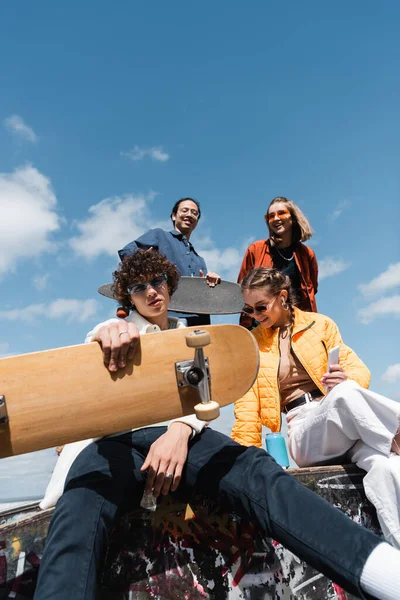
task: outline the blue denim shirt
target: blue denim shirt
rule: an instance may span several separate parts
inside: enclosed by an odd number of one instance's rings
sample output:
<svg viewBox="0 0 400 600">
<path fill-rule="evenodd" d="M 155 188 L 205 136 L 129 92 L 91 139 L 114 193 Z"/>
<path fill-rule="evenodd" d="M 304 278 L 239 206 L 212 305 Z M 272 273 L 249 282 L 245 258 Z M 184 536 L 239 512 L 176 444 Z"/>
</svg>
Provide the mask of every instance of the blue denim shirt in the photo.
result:
<svg viewBox="0 0 400 600">
<path fill-rule="evenodd" d="M 137 239 L 126 245 L 119 253 L 121 260 L 126 255 L 132 254 L 139 248 L 144 249 L 152 247 L 165 255 L 177 268 L 181 276 L 199 276 L 201 269 L 206 276 L 207 268 L 204 259 L 198 255 L 193 246 L 187 239 L 185 235 L 176 230 L 167 231 L 157 228 L 148 231 Z"/>
<path fill-rule="evenodd" d="M 144 249 L 152 247 L 165 255 L 169 261 L 175 264 L 181 276 L 199 276 L 202 269 L 204 275 L 207 275 L 207 267 L 204 259 L 198 255 L 193 246 L 187 239 L 185 235 L 176 230 L 166 231 L 159 228 L 149 230 L 137 239 L 131 242 L 118 252 L 121 260 L 124 256 L 132 254 L 139 248 Z M 196 324 L 193 318 L 198 315 L 169 311 L 171 315 L 181 318 L 191 318 L 191 325 Z M 204 324 L 204 315 L 198 321 Z"/>
</svg>

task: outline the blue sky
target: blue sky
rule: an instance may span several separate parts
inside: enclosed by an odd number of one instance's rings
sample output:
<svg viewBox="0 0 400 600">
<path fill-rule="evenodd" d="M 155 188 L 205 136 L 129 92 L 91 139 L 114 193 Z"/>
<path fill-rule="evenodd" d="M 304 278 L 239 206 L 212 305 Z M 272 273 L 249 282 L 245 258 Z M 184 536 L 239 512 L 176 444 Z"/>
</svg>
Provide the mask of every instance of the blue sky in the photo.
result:
<svg viewBox="0 0 400 600">
<path fill-rule="evenodd" d="M 88 329 L 113 313 L 114 305 L 96 293 L 98 285 L 109 281 L 117 262 L 117 250 L 152 225 L 168 226 L 169 211 L 177 198 L 190 194 L 201 202 L 203 217 L 191 240 L 211 268 L 234 281 L 247 243 L 266 236 L 263 214 L 272 197 L 283 194 L 297 202 L 308 216 L 316 233 L 310 242 L 322 268 L 317 307 L 337 321 L 346 342 L 359 353 L 373 372 L 372 388 L 400 400 L 400 357 L 398 339 L 400 308 L 399 176 L 400 140 L 400 5 L 395 0 L 322 3 L 317 1 L 276 3 L 256 1 L 245 6 L 242 2 L 120 2 L 115 6 L 103 1 L 27 4 L 18 0 L 0 5 L 1 92 L 0 97 L 0 281 L 0 355 L 16 354 L 82 342 Z M 39 455 L 0 461 L 0 499 L 29 492 L 41 493 L 54 458 L 49 450 Z M 217 426 L 229 433 L 233 413 L 229 408 Z"/>
</svg>

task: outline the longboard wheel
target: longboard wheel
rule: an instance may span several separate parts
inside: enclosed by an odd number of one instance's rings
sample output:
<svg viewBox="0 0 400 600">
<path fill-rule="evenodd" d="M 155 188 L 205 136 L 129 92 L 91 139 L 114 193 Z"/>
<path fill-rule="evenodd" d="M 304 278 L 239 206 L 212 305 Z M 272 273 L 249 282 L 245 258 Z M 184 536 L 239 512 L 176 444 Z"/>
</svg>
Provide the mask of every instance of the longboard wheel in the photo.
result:
<svg viewBox="0 0 400 600">
<path fill-rule="evenodd" d="M 207 331 L 199 331 L 186 336 L 186 343 L 188 347 L 196 348 L 200 348 L 210 344 L 211 340 L 210 335 Z"/>
<path fill-rule="evenodd" d="M 219 417 L 220 413 L 220 407 L 217 401 L 211 401 L 206 403 L 200 403 L 194 406 L 196 415 L 199 420 L 208 421 L 214 420 Z"/>
</svg>

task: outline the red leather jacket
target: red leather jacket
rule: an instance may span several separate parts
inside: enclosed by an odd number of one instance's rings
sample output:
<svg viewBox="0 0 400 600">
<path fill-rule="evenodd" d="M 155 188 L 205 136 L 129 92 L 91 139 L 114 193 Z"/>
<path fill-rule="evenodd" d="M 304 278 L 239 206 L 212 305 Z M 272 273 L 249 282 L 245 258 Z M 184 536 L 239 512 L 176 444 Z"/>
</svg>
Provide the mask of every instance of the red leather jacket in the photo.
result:
<svg viewBox="0 0 400 600">
<path fill-rule="evenodd" d="M 315 298 L 318 288 L 318 263 L 314 251 L 304 244 L 299 242 L 295 245 L 294 255 L 295 261 L 299 271 L 301 283 L 299 308 L 304 311 L 317 312 L 316 300 Z M 248 247 L 243 260 L 238 278 L 239 284 L 251 269 L 259 267 L 273 267 L 270 239 L 256 241 Z M 240 323 L 246 326 L 248 317 L 241 315 Z"/>
</svg>

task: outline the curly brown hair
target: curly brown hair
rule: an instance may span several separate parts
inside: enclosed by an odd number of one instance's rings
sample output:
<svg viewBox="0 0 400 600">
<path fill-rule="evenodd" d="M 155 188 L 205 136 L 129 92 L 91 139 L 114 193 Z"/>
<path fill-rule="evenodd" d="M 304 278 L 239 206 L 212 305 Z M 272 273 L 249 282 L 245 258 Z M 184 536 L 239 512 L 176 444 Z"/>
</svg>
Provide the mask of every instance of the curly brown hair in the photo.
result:
<svg viewBox="0 0 400 600">
<path fill-rule="evenodd" d="M 176 291 L 180 276 L 175 266 L 167 259 L 165 255 L 155 250 L 145 250 L 139 249 L 132 255 L 125 256 L 123 260 L 119 265 L 117 270 L 113 274 L 113 278 L 114 296 L 122 306 L 132 308 L 131 298 L 128 290 L 133 283 L 144 281 L 148 281 L 157 276 L 164 274 L 167 276 L 167 283 L 170 296 Z"/>
</svg>

